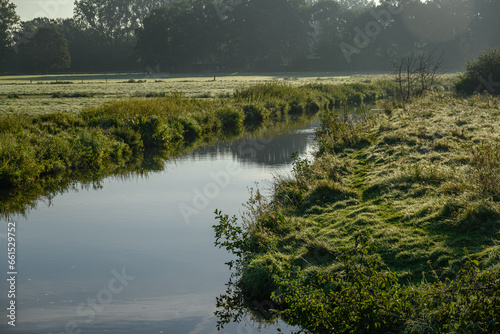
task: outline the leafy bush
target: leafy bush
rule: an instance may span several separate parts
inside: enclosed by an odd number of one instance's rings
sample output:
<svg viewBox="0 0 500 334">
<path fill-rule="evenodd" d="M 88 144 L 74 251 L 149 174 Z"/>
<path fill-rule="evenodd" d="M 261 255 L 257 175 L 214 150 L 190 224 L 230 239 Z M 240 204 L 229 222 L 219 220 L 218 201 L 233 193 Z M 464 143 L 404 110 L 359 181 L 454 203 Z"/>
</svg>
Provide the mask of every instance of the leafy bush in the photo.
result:
<svg viewBox="0 0 500 334">
<path fill-rule="evenodd" d="M 245 115 L 241 109 L 237 108 L 225 108 L 217 111 L 217 118 L 220 119 L 223 134 L 237 135 L 241 133 L 244 129 L 244 125 Z"/>
<path fill-rule="evenodd" d="M 329 152 L 339 152 L 348 147 L 354 146 L 358 144 L 370 142 L 365 131 L 360 130 L 365 126 L 364 119 L 356 120 L 346 117 L 342 119 L 331 113 L 324 113 L 321 125 L 316 132 L 319 144 L 320 144 L 320 153 Z"/>
<path fill-rule="evenodd" d="M 247 128 L 253 128 L 258 127 L 267 122 L 270 116 L 270 112 L 264 107 L 260 105 L 256 104 L 251 104 L 243 106 L 243 111 L 245 116 L 244 123 Z"/>
<path fill-rule="evenodd" d="M 197 121 L 190 117 L 180 117 L 179 120 L 182 126 L 183 130 L 183 141 L 186 143 L 190 143 L 195 141 L 201 137 L 202 133 L 202 129 L 200 125 Z"/>
<path fill-rule="evenodd" d="M 458 93 L 467 94 L 472 94 L 475 92 L 481 93 L 485 91 L 495 95 L 500 95 L 500 88 L 497 83 L 500 82 L 500 50 L 496 48 L 491 48 L 480 54 L 477 60 L 472 60 L 467 63 L 466 72 L 461 77 L 459 81 L 455 84 L 455 88 Z"/>
</svg>

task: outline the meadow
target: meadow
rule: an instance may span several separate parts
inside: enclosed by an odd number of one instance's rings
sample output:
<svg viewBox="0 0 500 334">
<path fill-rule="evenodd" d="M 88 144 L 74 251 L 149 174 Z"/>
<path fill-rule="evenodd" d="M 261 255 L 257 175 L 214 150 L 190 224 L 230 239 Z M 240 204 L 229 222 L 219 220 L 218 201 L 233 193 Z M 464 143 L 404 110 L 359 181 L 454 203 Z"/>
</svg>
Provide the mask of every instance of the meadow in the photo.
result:
<svg viewBox="0 0 500 334">
<path fill-rule="evenodd" d="M 120 74 L 21 76 L 6 76 L 0 77 L 0 114 L 36 114 L 58 112 L 64 112 L 79 113 L 83 108 L 99 105 L 111 100 L 126 98 L 156 96 L 174 93 L 182 93 L 185 97 L 204 98 L 217 98 L 231 96 L 235 90 L 261 83 L 285 83 L 295 86 L 299 86 L 312 83 L 337 84 L 360 82 L 367 83 L 389 77 L 382 74 L 367 75 L 344 73 L 283 73 L 254 75 L 234 74 L 211 74 L 196 76 L 171 75 L 163 74 L 126 73 Z"/>
</svg>

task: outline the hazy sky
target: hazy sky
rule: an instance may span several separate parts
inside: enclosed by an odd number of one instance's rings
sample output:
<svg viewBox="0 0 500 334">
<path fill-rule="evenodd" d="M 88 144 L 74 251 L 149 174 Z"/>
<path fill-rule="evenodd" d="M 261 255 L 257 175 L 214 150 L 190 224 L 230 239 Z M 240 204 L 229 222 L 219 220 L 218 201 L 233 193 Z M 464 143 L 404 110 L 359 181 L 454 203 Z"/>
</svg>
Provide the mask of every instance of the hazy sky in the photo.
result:
<svg viewBox="0 0 500 334">
<path fill-rule="evenodd" d="M 68 17 L 72 17 L 73 14 L 74 0 L 10 0 L 17 6 L 16 11 L 23 21 L 32 19 L 36 17 L 46 17 L 53 18 Z"/>
<path fill-rule="evenodd" d="M 10 0 L 17 6 L 16 11 L 23 21 L 30 20 L 37 17 L 61 18 L 73 17 L 74 0 Z M 378 3 L 379 0 L 374 1 Z"/>
</svg>

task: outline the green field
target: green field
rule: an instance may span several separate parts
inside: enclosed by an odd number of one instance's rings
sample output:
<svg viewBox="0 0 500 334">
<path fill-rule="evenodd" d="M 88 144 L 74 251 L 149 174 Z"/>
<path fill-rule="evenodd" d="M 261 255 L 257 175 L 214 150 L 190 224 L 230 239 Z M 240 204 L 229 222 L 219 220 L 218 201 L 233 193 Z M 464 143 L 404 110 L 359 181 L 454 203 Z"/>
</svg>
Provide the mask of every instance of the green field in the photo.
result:
<svg viewBox="0 0 500 334">
<path fill-rule="evenodd" d="M 182 93 L 185 97 L 206 98 L 226 97 L 233 94 L 235 90 L 266 82 L 279 83 L 285 83 L 294 86 L 301 86 L 307 84 L 340 84 L 360 82 L 369 83 L 390 78 L 390 74 L 366 74 L 311 72 L 300 72 L 298 73 L 249 74 L 226 74 L 186 75 L 149 74 L 141 73 L 109 74 L 89 74 L 4 76 L 0 77 L 0 114 L 36 114 L 56 112 L 77 113 L 86 107 L 99 105 L 111 100 L 126 98 L 155 96 L 177 92 Z M 445 91 L 451 89 L 452 83 L 456 77 L 455 73 L 443 76 L 442 86 Z"/>
<path fill-rule="evenodd" d="M 187 97 L 210 98 L 224 97 L 232 94 L 236 89 L 264 82 L 282 82 L 295 86 L 311 83 L 337 84 L 357 82 L 369 82 L 386 77 L 385 75 L 355 75 L 344 73 L 337 74 L 331 73 L 284 73 L 255 75 L 235 74 L 211 74 L 196 76 L 189 76 L 158 74 L 149 75 L 144 73 L 136 74 L 124 74 L 51 75 L 41 76 L 8 76 L 0 77 L 0 114 L 34 114 L 56 112 L 64 112 L 79 113 L 83 108 L 99 105 L 110 100 L 123 98 L 147 96 L 180 92 Z M 54 99 L 54 94 L 62 96 Z"/>
</svg>

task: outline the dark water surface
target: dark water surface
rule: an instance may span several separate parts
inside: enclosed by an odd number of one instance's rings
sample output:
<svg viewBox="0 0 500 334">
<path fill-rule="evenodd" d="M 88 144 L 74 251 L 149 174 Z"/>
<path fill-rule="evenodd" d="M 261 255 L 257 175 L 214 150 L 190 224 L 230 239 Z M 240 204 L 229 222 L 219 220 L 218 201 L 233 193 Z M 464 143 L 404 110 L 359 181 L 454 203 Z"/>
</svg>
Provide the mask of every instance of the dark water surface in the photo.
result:
<svg viewBox="0 0 500 334">
<path fill-rule="evenodd" d="M 248 187 L 255 187 L 255 182 L 260 182 L 259 188 L 264 188 L 274 173 L 289 173 L 291 169 L 291 154 L 296 151 L 303 157 L 314 150 L 314 128 L 318 124 L 310 122 L 307 126 L 278 135 L 271 135 L 201 148 L 166 163 L 163 171 L 143 177 L 120 178 L 110 177 L 101 182 L 102 189 L 83 189 L 56 196 L 49 205 L 43 202 L 26 217 L 12 217 L 11 221 L 16 223 L 16 327 L 8 325 L 9 286 L 4 278 L 0 284 L 0 333 L 239 333 L 259 333 L 258 325 L 249 320 L 239 324 L 228 324 L 221 332 L 216 331 L 215 298 L 225 292 L 225 285 L 229 278 L 228 268 L 224 263 L 232 258 L 225 250 L 214 247 L 214 210 L 218 209 L 230 215 L 239 215 L 243 210 L 242 204 L 249 198 Z M 7 279 L 7 221 L 3 220 L 0 225 L 1 269 Z M 290 332 L 290 328 L 281 323 L 270 327 L 259 329 L 263 333 L 275 333 L 279 326 L 284 332 Z"/>
</svg>

